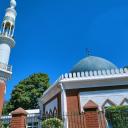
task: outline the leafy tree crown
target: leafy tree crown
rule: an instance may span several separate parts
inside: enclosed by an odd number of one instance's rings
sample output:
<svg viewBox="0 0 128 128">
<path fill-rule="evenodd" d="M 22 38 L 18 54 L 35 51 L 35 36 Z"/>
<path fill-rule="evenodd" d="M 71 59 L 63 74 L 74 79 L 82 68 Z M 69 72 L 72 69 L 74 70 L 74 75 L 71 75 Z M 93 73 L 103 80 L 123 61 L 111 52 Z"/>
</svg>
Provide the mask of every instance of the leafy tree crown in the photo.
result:
<svg viewBox="0 0 128 128">
<path fill-rule="evenodd" d="M 9 102 L 5 104 L 3 113 L 5 114 L 9 113 L 19 107 L 21 107 L 25 109 L 35 109 L 39 108 L 38 103 L 38 98 L 40 98 L 43 93 L 49 86 L 49 78 L 47 74 L 39 73 L 37 74 L 33 74 L 28 77 L 25 79 L 19 82 L 14 88 L 11 94 L 11 98 Z"/>
</svg>

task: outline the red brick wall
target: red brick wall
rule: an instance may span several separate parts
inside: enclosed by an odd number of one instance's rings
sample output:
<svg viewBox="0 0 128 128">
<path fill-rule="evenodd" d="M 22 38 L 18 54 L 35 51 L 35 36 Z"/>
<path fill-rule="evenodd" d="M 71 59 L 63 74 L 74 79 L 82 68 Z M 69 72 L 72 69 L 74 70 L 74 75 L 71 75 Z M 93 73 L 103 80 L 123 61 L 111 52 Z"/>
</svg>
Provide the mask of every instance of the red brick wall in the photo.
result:
<svg viewBox="0 0 128 128">
<path fill-rule="evenodd" d="M 99 123 L 101 128 L 106 128 L 107 122 L 106 124 L 106 120 L 105 113 L 103 112 L 99 112 Z"/>
<path fill-rule="evenodd" d="M 1 117 L 3 105 L 4 101 L 4 97 L 5 89 L 6 85 L 4 81 L 0 81 L 0 115 Z"/>
<path fill-rule="evenodd" d="M 79 98 L 77 90 L 70 90 L 66 92 L 67 100 L 67 111 L 70 112 L 79 112 L 80 108 L 79 110 Z"/>
<path fill-rule="evenodd" d="M 94 107 L 95 104 L 91 106 L 85 106 L 88 108 L 86 109 L 84 115 L 82 112 L 81 114 L 80 106 L 79 91 L 80 90 L 68 90 L 67 92 L 66 90 L 67 102 L 67 106 L 68 114 L 70 114 L 73 116 L 69 116 L 68 119 L 69 123 L 67 124 L 69 124 L 69 128 L 75 128 L 73 127 L 80 128 L 78 127 L 87 128 L 99 128 L 99 116 L 97 110 L 97 106 Z M 77 115 L 75 114 L 73 113 L 77 113 Z M 92 107 L 94 108 L 91 108 Z"/>
<path fill-rule="evenodd" d="M 67 111 L 69 116 L 68 117 L 68 124 L 69 128 L 75 128 L 75 127 L 77 128 L 81 127 L 86 128 L 85 124 L 86 125 L 84 122 L 85 122 L 85 117 L 84 116 L 80 116 L 79 101 L 78 91 L 76 90 L 68 90 L 67 92 L 66 90 L 67 102 Z"/>
<path fill-rule="evenodd" d="M 26 117 L 23 115 L 15 115 L 17 116 L 13 116 L 11 123 L 11 128 L 26 128 Z"/>
<path fill-rule="evenodd" d="M 85 113 L 86 125 L 87 128 L 99 128 L 98 114 L 97 111 L 89 111 Z"/>
</svg>

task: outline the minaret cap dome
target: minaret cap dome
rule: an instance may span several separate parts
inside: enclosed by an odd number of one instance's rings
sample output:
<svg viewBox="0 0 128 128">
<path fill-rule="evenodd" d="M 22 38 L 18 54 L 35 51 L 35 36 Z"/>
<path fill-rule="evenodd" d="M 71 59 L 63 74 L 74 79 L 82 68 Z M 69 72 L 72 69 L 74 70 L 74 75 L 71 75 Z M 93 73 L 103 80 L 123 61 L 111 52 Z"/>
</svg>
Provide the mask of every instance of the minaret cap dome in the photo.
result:
<svg viewBox="0 0 128 128">
<path fill-rule="evenodd" d="M 105 70 L 117 69 L 117 66 L 115 65 L 111 62 L 103 58 L 94 56 L 90 56 L 86 57 L 81 60 L 75 65 L 71 71 L 72 73 L 75 72 L 81 72 L 90 71 Z"/>
<path fill-rule="evenodd" d="M 10 2 L 10 6 L 13 8 L 17 7 L 16 6 L 16 1 L 15 0 L 11 0 Z"/>
</svg>

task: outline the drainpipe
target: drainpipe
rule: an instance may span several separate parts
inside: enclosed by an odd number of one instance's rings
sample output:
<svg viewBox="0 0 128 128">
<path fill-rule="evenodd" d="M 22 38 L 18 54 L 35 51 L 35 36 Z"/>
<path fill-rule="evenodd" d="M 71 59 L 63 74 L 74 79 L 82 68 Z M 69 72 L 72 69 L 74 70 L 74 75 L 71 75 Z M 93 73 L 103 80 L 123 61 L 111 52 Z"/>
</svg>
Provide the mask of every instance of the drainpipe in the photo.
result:
<svg viewBox="0 0 128 128">
<path fill-rule="evenodd" d="M 64 123 L 64 128 L 68 128 L 68 118 L 67 113 L 68 115 L 67 110 L 67 103 L 66 92 L 64 88 L 62 83 L 60 83 L 61 91 L 61 113 L 63 117 Z"/>
</svg>

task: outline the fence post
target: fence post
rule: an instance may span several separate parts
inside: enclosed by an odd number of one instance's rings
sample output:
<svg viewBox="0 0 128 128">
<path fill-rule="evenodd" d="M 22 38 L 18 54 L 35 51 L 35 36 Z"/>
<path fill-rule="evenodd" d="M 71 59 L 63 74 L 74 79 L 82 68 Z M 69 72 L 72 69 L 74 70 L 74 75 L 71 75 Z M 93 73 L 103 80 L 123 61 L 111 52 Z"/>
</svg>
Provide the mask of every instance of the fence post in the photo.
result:
<svg viewBox="0 0 128 128">
<path fill-rule="evenodd" d="M 10 128 L 26 128 L 27 112 L 23 109 L 21 108 L 19 108 L 17 109 L 11 113 L 12 115 L 11 123 L 10 124 Z"/>
<path fill-rule="evenodd" d="M 103 111 L 99 111 L 99 120 L 100 128 L 106 128 L 107 127 L 107 123 L 105 115 L 105 112 Z"/>
<path fill-rule="evenodd" d="M 86 128 L 99 128 L 98 112 L 98 110 L 97 112 L 98 108 L 97 103 L 96 105 L 93 101 L 89 100 L 91 101 L 88 101 L 86 105 L 84 106 L 85 114 Z"/>
<path fill-rule="evenodd" d="M 0 118 L 1 118 L 3 106 L 4 98 L 4 96 L 6 85 L 4 81 L 0 80 Z"/>
</svg>

